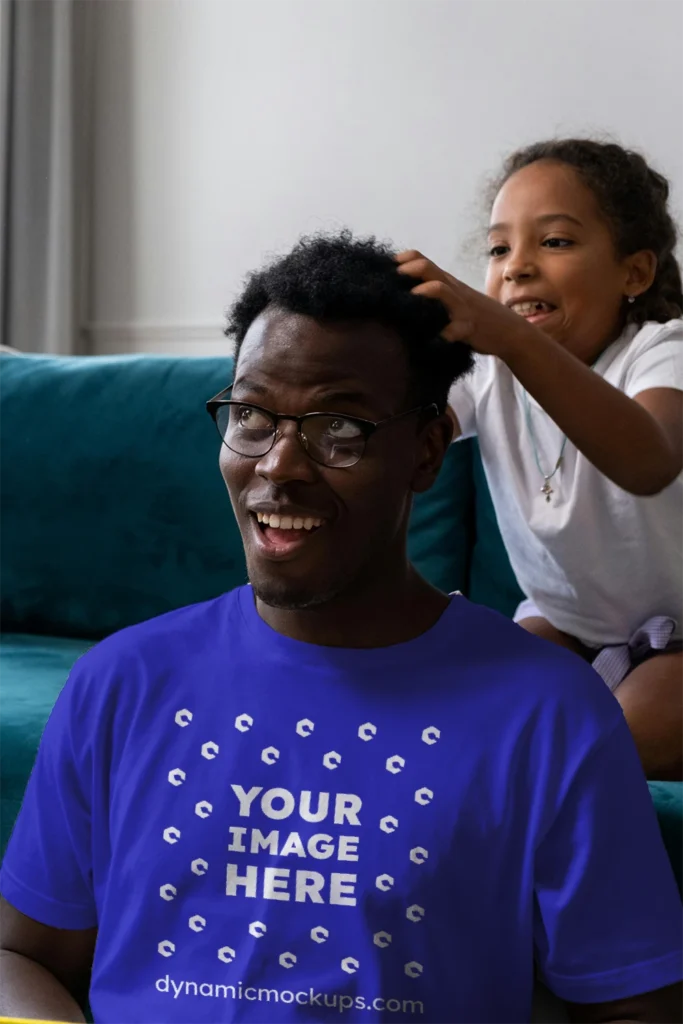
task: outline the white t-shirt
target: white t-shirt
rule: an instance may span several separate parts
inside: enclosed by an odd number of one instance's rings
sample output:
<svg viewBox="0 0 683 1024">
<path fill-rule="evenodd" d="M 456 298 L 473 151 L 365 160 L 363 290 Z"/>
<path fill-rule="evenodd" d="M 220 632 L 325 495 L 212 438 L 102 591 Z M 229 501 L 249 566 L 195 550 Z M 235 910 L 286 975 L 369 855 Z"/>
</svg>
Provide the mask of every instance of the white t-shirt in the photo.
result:
<svg viewBox="0 0 683 1024">
<path fill-rule="evenodd" d="M 541 492 L 544 481 L 538 467 L 525 413 L 523 388 L 506 365 L 494 356 L 479 355 L 473 373 L 453 386 L 449 400 L 465 437 L 478 435 L 483 463 L 501 533 L 520 587 L 552 625 L 594 647 L 624 643 L 650 616 L 667 615 L 677 622 L 673 637 L 680 640 L 683 611 L 683 473 L 657 496 L 635 497 L 610 481 L 567 441 L 562 464 L 549 483 L 553 490 L 549 503 Z M 676 319 L 664 324 L 649 322 L 639 328 L 632 324 L 599 358 L 593 370 L 631 398 L 650 388 L 666 387 L 683 390 L 683 320 Z M 560 453 L 564 434 L 530 395 L 528 401 L 538 460 L 545 474 L 552 471 Z"/>
</svg>

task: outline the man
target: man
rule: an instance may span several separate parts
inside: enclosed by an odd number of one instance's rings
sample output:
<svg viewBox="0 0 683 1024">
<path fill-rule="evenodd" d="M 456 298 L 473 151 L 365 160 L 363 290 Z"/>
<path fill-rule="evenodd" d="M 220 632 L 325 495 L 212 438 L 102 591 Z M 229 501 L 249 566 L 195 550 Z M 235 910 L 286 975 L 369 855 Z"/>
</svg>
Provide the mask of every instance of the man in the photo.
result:
<svg viewBox="0 0 683 1024">
<path fill-rule="evenodd" d="M 406 559 L 406 535 L 412 494 L 430 488 L 452 436 L 452 423 L 445 411 L 449 385 L 469 367 L 470 351 L 438 339 L 448 317 L 438 302 L 408 293 L 414 282 L 399 275 L 386 248 L 344 235 L 303 240 L 292 253 L 251 278 L 231 314 L 238 356 L 234 384 L 209 404 L 223 438 L 219 462 L 243 537 L 251 585 L 212 601 L 168 614 L 110 637 L 78 662 L 50 718 L 0 879 L 5 899 L 0 1012 L 77 1020 L 88 990 L 96 1022 L 281 1021 L 524 1021 L 530 1014 L 534 964 L 577 1021 L 680 1020 L 680 906 L 635 749 L 616 702 L 586 663 L 457 595 L 449 598 L 422 580 Z"/>
</svg>

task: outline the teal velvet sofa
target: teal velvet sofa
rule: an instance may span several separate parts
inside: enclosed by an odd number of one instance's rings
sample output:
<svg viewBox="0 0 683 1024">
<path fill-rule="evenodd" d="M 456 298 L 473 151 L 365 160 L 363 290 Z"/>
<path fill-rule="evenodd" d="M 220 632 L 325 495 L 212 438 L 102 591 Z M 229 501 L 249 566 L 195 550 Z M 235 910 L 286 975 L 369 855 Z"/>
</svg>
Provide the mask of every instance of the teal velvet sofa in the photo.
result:
<svg viewBox="0 0 683 1024">
<path fill-rule="evenodd" d="M 0 854 L 4 852 L 47 717 L 74 661 L 93 644 L 112 631 L 180 606 L 207 599 L 246 581 L 241 542 L 217 464 L 220 442 L 203 403 L 231 381 L 231 359 L 162 357 L 58 358 L 4 354 L 0 359 L 0 517 L 1 531 L 0 742 Z M 410 555 L 424 575 L 446 591 L 460 590 L 474 600 L 510 615 L 521 597 L 503 547 L 475 443 L 468 441 L 451 447 L 435 488 L 415 501 L 410 532 Z M 680 885 L 682 856 L 683 784 L 653 783 L 651 789 L 664 837 Z"/>
</svg>

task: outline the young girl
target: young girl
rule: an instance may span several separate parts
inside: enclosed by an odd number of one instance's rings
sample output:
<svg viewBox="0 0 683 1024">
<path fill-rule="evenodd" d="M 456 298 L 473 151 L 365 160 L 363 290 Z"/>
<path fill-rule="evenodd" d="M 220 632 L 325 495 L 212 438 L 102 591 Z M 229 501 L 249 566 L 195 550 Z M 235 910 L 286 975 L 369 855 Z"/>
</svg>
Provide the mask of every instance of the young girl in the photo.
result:
<svg viewBox="0 0 683 1024">
<path fill-rule="evenodd" d="M 452 319 L 443 336 L 469 342 L 478 354 L 474 373 L 454 386 L 450 400 L 458 437 L 479 435 L 482 458 L 501 531 L 515 574 L 527 598 L 514 616 L 523 628 L 571 649 L 591 661 L 620 700 L 649 778 L 682 778 L 683 656 L 681 622 L 683 618 L 683 335 L 681 275 L 674 254 L 677 230 L 667 209 L 668 183 L 639 156 L 616 145 L 580 140 L 562 140 L 536 144 L 510 156 L 492 200 L 486 296 L 471 289 L 412 250 L 399 255 L 399 270 L 424 282 L 412 290 L 442 300 Z"/>
</svg>

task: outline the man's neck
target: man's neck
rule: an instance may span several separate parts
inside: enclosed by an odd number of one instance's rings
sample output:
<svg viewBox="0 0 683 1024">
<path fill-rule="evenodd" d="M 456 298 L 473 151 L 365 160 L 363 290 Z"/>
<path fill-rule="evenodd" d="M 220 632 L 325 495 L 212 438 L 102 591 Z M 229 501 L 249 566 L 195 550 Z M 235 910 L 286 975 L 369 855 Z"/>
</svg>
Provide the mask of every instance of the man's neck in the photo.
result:
<svg viewBox="0 0 683 1024">
<path fill-rule="evenodd" d="M 391 577 L 382 579 L 382 583 L 371 583 L 352 593 L 345 594 L 321 605 L 299 610 L 275 608 L 257 599 L 256 604 L 259 615 L 274 630 L 292 639 L 323 646 L 354 648 L 377 648 L 410 641 L 430 629 L 438 620 L 448 605 L 447 596 L 426 582 L 411 565 L 406 564 L 402 571 Z"/>
</svg>

